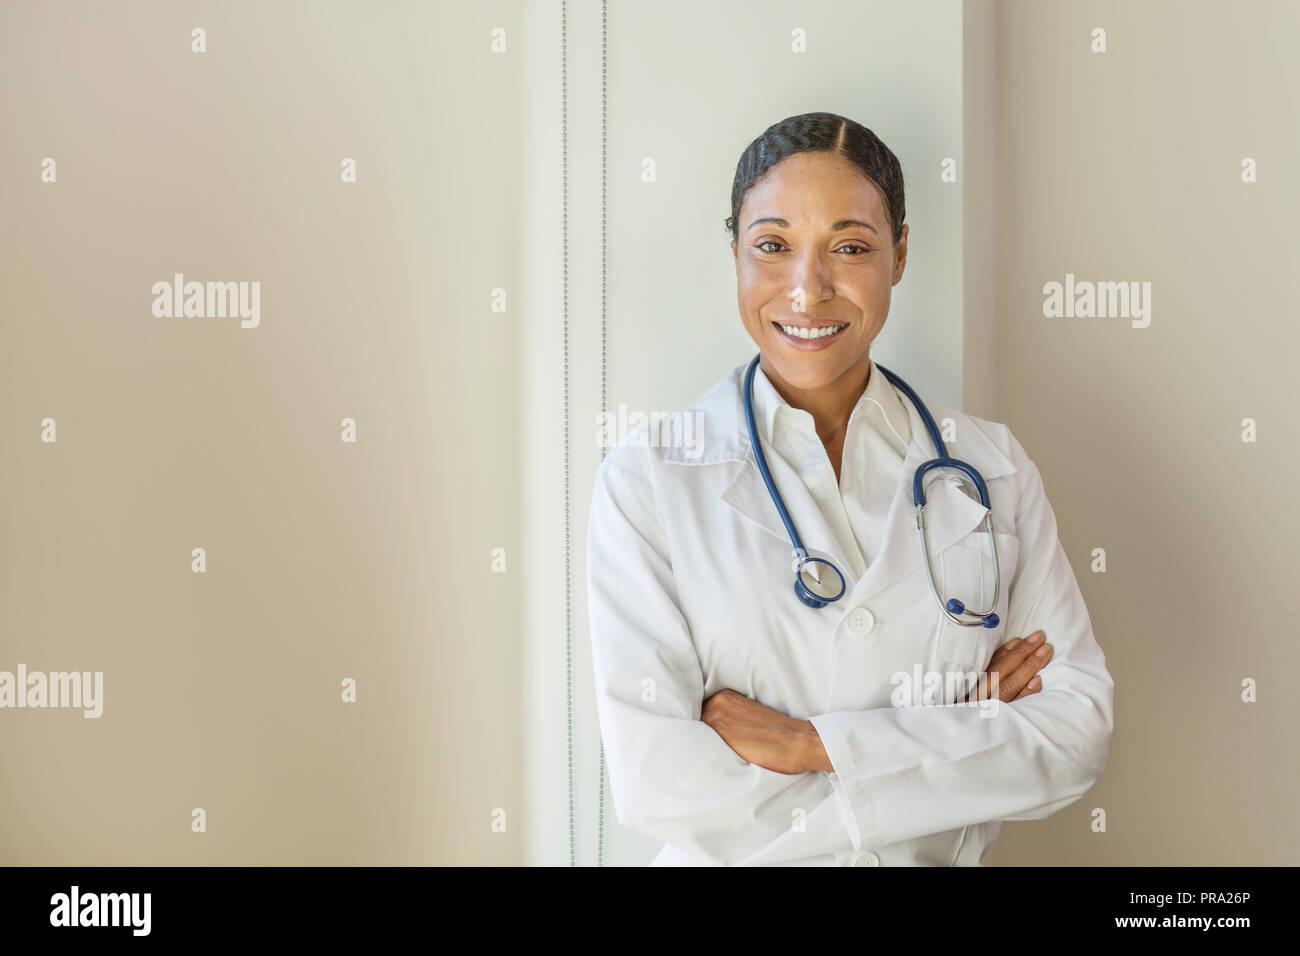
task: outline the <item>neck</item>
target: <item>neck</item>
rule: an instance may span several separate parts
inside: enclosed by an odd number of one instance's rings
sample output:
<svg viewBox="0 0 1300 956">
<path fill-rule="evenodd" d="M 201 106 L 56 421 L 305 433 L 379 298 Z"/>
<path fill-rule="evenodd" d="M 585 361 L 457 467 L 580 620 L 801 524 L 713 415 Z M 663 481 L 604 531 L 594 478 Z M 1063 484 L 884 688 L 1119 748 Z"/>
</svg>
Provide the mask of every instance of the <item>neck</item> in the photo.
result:
<svg viewBox="0 0 1300 956">
<path fill-rule="evenodd" d="M 870 357 L 867 355 L 835 380 L 815 389 L 801 389 L 787 384 L 760 359 L 760 366 L 777 392 L 790 406 L 809 412 L 813 417 L 817 434 L 824 443 L 833 441 L 844 434 L 851 413 L 866 388 L 871 368 Z"/>
</svg>

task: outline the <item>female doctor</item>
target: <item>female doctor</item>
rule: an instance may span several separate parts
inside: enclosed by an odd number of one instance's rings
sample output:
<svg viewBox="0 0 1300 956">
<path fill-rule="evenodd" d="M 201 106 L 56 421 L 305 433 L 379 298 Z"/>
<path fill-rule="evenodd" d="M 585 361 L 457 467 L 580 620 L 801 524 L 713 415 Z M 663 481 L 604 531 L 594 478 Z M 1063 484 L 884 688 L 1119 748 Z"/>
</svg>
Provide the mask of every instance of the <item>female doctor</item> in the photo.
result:
<svg viewBox="0 0 1300 956">
<path fill-rule="evenodd" d="M 730 220 L 740 316 L 760 352 L 746 388 L 748 360 L 730 371 L 685 411 L 699 425 L 693 448 L 666 446 L 644 434 L 610 449 L 596 473 L 588 535 L 589 610 L 598 713 L 618 821 L 665 843 L 654 865 L 979 865 L 1004 821 L 1040 819 L 1075 802 L 1100 777 L 1112 733 L 1112 684 L 1037 470 L 1006 426 L 926 402 L 933 420 L 951 419 L 945 452 L 982 476 L 988 508 L 960 467 L 934 467 L 923 476 L 928 565 L 913 506 L 914 474 L 941 454 L 921 412 L 870 357 L 906 259 L 903 182 L 899 161 L 871 131 L 837 114 L 813 113 L 789 118 L 767 129 L 741 156 L 734 182 Z M 805 550 L 798 590 L 791 524 Z M 956 615 L 936 601 L 956 599 L 970 611 Z"/>
</svg>

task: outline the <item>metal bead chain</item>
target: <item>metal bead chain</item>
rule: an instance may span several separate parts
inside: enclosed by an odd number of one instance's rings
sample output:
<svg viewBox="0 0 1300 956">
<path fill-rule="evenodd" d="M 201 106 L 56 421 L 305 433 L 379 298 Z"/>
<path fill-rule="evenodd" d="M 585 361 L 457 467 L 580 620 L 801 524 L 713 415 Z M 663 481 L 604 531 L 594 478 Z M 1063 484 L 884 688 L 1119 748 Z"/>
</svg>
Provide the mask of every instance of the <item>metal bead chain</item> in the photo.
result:
<svg viewBox="0 0 1300 956">
<path fill-rule="evenodd" d="M 570 866 L 576 866 L 574 739 L 573 734 L 573 679 L 570 569 L 569 420 L 568 300 L 567 155 L 567 0 L 561 0 L 562 87 L 561 92 L 562 136 L 562 244 L 563 279 L 562 289 L 563 341 L 563 429 L 564 481 L 565 609 L 568 775 L 569 817 L 569 848 Z"/>
<path fill-rule="evenodd" d="M 575 759 L 573 724 L 573 683 L 570 512 L 568 306 L 567 149 L 567 1 L 561 2 L 562 216 L 563 308 L 563 417 L 565 536 L 565 621 L 566 643 L 566 722 L 568 757 L 569 823 L 569 854 L 571 867 L 577 864 L 576 841 Z M 601 409 L 603 414 L 607 405 L 607 45 L 607 0 L 602 0 L 601 123 L 602 130 L 601 229 Z M 604 850 L 604 825 L 605 755 L 601 740 L 599 759 L 598 828 L 597 866 L 603 866 Z M 606 452 L 602 445 L 601 458 L 603 462 Z"/>
<path fill-rule="evenodd" d="M 602 422 L 606 406 L 606 212 L 607 180 L 606 174 L 607 144 L 607 112 L 606 108 L 607 72 L 607 19 L 606 0 L 602 0 L 601 120 L 602 140 L 602 168 L 601 191 L 602 212 L 601 231 L 601 400 Z M 602 738 L 599 743 L 598 847 L 597 866 L 603 866 L 604 793 L 605 789 L 605 758 Z M 605 449 L 602 444 L 601 459 L 605 458 Z"/>
</svg>

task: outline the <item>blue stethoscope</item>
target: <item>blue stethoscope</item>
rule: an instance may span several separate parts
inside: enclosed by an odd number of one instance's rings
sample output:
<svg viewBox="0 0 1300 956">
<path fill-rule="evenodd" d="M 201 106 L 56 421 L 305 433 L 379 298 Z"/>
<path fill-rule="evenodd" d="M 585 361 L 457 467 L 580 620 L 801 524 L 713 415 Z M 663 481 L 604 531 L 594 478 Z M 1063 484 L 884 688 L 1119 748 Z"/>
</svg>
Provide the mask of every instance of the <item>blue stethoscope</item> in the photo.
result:
<svg viewBox="0 0 1300 956">
<path fill-rule="evenodd" d="M 939 456 L 920 465 L 914 474 L 913 495 L 924 566 L 934 599 L 950 620 L 964 626 L 997 627 L 999 620 L 996 609 L 1000 595 L 1000 578 L 996 542 L 993 531 L 991 510 L 985 481 L 974 467 L 965 462 L 949 457 L 937 426 L 927 408 L 911 387 L 892 371 L 876 363 L 875 367 L 908 397 L 924 421 Z M 988 611 L 973 611 L 956 598 L 944 601 L 939 594 L 933 578 L 924 513 L 926 503 L 923 478 L 928 470 L 949 466 L 963 472 L 978 491 L 981 503 L 988 511 L 984 519 L 992 553 L 995 579 L 993 602 Z M 845 591 L 845 578 L 830 560 L 808 554 L 771 476 L 757 434 L 753 409 L 752 382 L 761 357 L 761 353 L 748 365 L 743 384 L 744 404 L 750 440 L 761 475 L 790 537 L 793 547 L 794 591 L 799 600 L 809 608 L 820 609 L 841 598 Z"/>
</svg>

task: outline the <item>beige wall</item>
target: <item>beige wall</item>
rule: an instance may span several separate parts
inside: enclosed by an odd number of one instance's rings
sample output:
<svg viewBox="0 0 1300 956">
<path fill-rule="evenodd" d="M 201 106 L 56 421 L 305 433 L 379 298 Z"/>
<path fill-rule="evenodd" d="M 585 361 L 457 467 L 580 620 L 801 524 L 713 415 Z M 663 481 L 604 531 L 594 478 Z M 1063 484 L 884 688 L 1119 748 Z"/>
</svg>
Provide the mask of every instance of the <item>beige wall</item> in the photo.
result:
<svg viewBox="0 0 1300 956">
<path fill-rule="evenodd" d="M 105 704 L 98 720 L 67 710 L 0 710 L 0 863 L 57 864 L 509 863 L 522 858 L 517 611 L 519 432 L 515 424 L 518 321 L 521 66 L 517 55 L 489 53 L 490 30 L 518 24 L 514 3 L 5 3 L 0 11 L 2 347 L 0 351 L 0 669 L 103 671 Z M 154 318 L 151 285 L 178 272 L 195 281 L 261 281 L 260 325 L 244 329 L 235 318 Z M 506 548 L 508 574 L 489 572 L 494 547 Z M 491 312 L 491 289 L 508 289 L 506 315 Z M 344 156 L 358 162 L 356 185 L 339 181 Z M 207 53 L 189 52 L 193 27 L 206 28 Z M 42 158 L 57 160 L 57 184 L 40 182 Z M 340 702 L 340 682 L 357 680 L 357 703 Z M 41 420 L 55 418 L 57 443 L 41 443 Z M 193 808 L 207 811 L 207 833 L 190 832 Z M 506 833 L 491 832 L 494 807 L 508 809 Z M 194 547 L 206 548 L 207 572 L 190 571 Z M 345 417 L 357 420 L 356 444 L 340 440 Z M 464 427 L 465 412 L 493 427 Z"/>
</svg>

